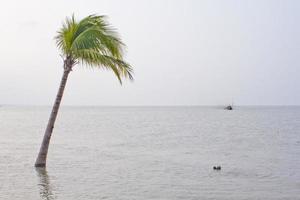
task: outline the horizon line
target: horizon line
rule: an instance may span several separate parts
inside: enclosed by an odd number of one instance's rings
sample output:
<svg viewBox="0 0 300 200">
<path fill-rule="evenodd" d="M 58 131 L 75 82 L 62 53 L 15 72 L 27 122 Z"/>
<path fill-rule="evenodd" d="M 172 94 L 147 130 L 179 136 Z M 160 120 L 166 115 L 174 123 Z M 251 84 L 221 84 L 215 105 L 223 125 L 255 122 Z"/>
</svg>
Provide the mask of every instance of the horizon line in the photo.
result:
<svg viewBox="0 0 300 200">
<path fill-rule="evenodd" d="M 147 104 L 143 105 L 81 105 L 77 104 L 71 105 L 73 104 L 69 104 L 65 105 L 61 105 L 60 107 L 223 107 L 228 105 L 226 104 L 222 105 L 218 104 L 197 104 L 199 105 L 193 104 L 190 105 L 186 104 L 181 104 L 175 105 L 177 104 L 171 105 L 151 105 Z M 255 107 L 253 106 L 260 107 L 295 107 L 300 106 L 300 104 L 240 104 L 238 105 L 234 105 L 234 107 Z M 0 104 L 0 108 L 2 106 L 28 106 L 47 107 L 51 107 L 54 105 L 44 104 Z"/>
</svg>

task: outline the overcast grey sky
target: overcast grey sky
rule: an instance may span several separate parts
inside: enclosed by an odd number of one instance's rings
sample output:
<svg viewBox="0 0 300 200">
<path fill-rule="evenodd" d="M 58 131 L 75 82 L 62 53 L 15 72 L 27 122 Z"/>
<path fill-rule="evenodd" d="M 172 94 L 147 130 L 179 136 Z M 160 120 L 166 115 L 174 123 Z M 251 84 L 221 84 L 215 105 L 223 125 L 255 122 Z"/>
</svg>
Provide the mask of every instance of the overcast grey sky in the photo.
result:
<svg viewBox="0 0 300 200">
<path fill-rule="evenodd" d="M 1 30 L 0 35 L 0 104 L 52 105 L 62 73 L 62 61 L 53 39 L 63 20 L 73 12 L 78 19 L 93 13 L 108 15 L 110 21 L 118 30 L 127 46 L 126 60 L 133 65 L 136 80 L 132 83 L 126 80 L 121 87 L 112 72 L 86 69 L 77 65 L 70 75 L 62 105 L 224 105 L 232 102 L 239 105 L 300 105 L 300 25 L 300 1 L 294 0 L 218 0 L 118 0 L 53 0 L 49 1 L 31 0 L 22 1 L 10 0 L 2 3 L 0 9 Z"/>
</svg>

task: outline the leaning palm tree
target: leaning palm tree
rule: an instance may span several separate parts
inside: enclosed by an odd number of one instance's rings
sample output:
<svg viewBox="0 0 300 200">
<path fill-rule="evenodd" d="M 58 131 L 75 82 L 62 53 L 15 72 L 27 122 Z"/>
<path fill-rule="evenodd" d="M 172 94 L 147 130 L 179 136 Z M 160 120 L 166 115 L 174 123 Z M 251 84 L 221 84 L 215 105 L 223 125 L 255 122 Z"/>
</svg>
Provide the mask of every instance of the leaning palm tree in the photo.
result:
<svg viewBox="0 0 300 200">
<path fill-rule="evenodd" d="M 124 45 L 118 35 L 114 30 L 107 22 L 104 16 L 91 15 L 79 21 L 75 21 L 74 14 L 71 18 L 67 18 L 65 22 L 55 38 L 58 47 L 61 51 L 64 60 L 63 67 L 64 70 L 60 85 L 45 132 L 38 156 L 35 163 L 35 167 L 45 167 L 48 149 L 55 122 L 61 101 L 68 76 L 76 64 L 83 64 L 91 67 L 108 69 L 113 71 L 121 84 L 122 84 L 122 77 L 132 79 L 132 69 L 130 65 L 123 60 L 123 53 Z"/>
</svg>

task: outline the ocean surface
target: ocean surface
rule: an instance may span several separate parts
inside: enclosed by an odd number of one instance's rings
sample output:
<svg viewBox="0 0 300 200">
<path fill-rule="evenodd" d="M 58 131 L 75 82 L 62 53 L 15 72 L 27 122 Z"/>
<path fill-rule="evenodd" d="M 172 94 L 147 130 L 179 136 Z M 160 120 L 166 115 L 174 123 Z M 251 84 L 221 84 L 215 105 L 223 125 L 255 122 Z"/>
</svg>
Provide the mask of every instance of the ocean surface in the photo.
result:
<svg viewBox="0 0 300 200">
<path fill-rule="evenodd" d="M 37 170 L 33 167 L 50 113 L 50 107 L 0 106 L 0 200 L 97 200 L 101 199 L 112 200 L 187 200 L 259 200 L 277 199 L 300 200 L 300 107 L 237 107 L 232 111 L 227 111 L 220 107 L 62 107 L 58 116 L 49 150 L 47 170 Z M 221 171 L 213 171 L 214 165 L 221 165 Z"/>
</svg>

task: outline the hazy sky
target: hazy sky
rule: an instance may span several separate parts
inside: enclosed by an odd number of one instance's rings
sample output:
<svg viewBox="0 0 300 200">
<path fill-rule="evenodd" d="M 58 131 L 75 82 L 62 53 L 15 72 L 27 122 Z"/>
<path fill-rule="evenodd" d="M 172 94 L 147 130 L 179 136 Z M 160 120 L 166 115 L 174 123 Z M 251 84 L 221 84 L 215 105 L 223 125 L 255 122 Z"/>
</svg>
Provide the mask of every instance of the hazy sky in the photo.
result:
<svg viewBox="0 0 300 200">
<path fill-rule="evenodd" d="M 48 105 L 53 103 L 62 73 L 62 60 L 55 45 L 54 36 L 65 18 L 73 13 L 79 18 L 95 13 L 108 15 L 111 23 L 116 27 L 127 46 L 126 60 L 132 64 L 135 72 L 135 82 L 125 81 L 121 87 L 112 72 L 87 69 L 81 66 L 76 66 L 70 75 L 62 105 L 224 105 L 233 102 L 237 105 L 283 105 L 300 104 L 300 1 L 294 0 L 231 0 L 129 0 L 55 0 L 48 1 L 34 0 L 11 0 L 2 2 L 0 9 L 1 30 L 0 35 L 0 104 L 15 104 Z"/>
</svg>

